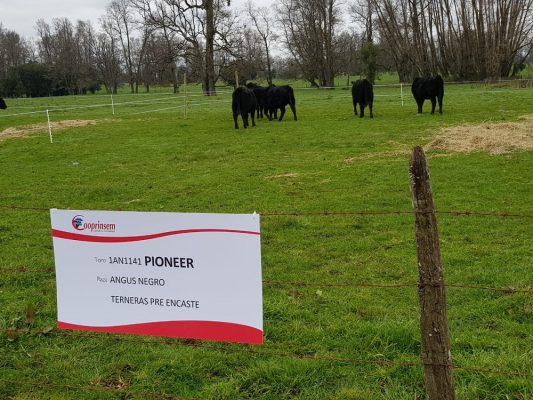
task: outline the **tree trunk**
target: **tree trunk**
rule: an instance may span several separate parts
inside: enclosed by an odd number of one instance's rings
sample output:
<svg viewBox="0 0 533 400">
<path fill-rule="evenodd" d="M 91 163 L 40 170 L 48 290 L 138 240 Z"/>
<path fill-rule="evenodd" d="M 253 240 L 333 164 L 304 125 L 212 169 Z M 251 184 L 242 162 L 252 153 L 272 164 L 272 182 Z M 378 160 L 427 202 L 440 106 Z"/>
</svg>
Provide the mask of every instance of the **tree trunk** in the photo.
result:
<svg viewBox="0 0 533 400">
<path fill-rule="evenodd" d="M 172 62 L 171 67 L 171 71 L 173 87 L 173 93 L 175 94 L 179 92 L 179 85 L 176 72 L 176 67 L 174 62 Z"/>
<path fill-rule="evenodd" d="M 206 73 L 205 74 L 205 94 L 209 96 L 216 96 L 215 85 L 214 56 L 214 38 L 215 34 L 214 19 L 214 9 L 213 0 L 205 0 L 206 22 L 206 39 L 205 62 Z"/>
<path fill-rule="evenodd" d="M 269 86 L 273 85 L 272 84 L 272 75 L 271 64 L 269 48 L 268 43 L 266 38 L 264 39 L 265 45 L 266 54 L 267 72 L 267 81 Z"/>
</svg>

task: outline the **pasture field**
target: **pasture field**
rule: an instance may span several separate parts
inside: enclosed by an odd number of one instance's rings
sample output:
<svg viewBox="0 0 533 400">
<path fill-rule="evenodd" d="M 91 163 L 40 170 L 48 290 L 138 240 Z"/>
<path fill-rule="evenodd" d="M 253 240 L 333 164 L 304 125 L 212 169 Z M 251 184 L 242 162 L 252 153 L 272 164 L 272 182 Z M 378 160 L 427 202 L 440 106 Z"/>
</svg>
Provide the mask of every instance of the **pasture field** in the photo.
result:
<svg viewBox="0 0 533 400">
<path fill-rule="evenodd" d="M 182 94 L 119 95 L 114 97 L 99 95 L 56 98 L 8 100 L 8 108 L 0 114 L 0 399 L 32 400 L 101 399 L 258 399 L 409 400 L 425 398 L 418 318 L 416 249 L 408 173 L 409 154 L 415 144 L 426 147 L 439 225 L 443 263 L 446 277 L 456 399 L 533 400 L 533 89 L 503 83 L 498 85 L 447 85 L 442 115 L 430 115 L 427 101 L 421 116 L 406 86 L 402 107 L 399 86 L 375 86 L 374 119 L 354 117 L 349 90 L 295 89 L 299 121 L 295 122 L 289 109 L 282 123 L 259 120 L 254 128 L 234 130 L 230 107 L 230 89 L 220 87 L 219 96 L 206 98 L 191 86 L 186 119 Z M 61 330 L 57 330 L 54 263 L 49 208 L 76 209 L 261 214 L 265 344 L 261 346 Z M 45 109 L 49 110 L 54 143 L 49 138 Z"/>
</svg>

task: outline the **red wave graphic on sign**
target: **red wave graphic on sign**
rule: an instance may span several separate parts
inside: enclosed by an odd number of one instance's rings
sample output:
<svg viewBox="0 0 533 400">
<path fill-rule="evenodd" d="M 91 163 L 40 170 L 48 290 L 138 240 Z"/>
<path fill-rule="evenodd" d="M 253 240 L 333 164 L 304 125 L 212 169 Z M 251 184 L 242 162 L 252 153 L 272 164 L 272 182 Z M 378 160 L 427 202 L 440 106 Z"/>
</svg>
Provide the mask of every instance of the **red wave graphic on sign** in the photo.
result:
<svg viewBox="0 0 533 400">
<path fill-rule="evenodd" d="M 55 229 L 52 229 L 52 236 L 57 238 L 80 241 L 93 242 L 104 242 L 108 243 L 129 242 L 148 240 L 174 235 L 200 233 L 230 233 L 241 234 L 260 235 L 259 232 L 252 231 L 225 229 L 193 229 L 179 230 L 146 235 L 114 237 L 110 236 L 97 236 L 75 233 L 68 232 Z"/>
<path fill-rule="evenodd" d="M 263 344 L 263 332 L 259 329 L 244 325 L 226 322 L 204 321 L 167 321 L 143 323 L 125 325 L 97 327 L 72 324 L 64 322 L 58 321 L 58 328 L 89 331 L 132 334 L 197 339 L 240 343 L 259 344 Z"/>
</svg>

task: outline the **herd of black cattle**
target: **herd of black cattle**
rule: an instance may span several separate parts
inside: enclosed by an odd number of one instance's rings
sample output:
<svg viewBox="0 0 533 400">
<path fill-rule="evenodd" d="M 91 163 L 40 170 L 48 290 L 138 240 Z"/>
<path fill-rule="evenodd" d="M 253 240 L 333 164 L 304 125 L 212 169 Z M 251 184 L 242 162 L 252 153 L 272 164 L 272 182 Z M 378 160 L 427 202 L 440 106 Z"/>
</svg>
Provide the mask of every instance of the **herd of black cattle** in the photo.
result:
<svg viewBox="0 0 533 400">
<path fill-rule="evenodd" d="M 280 114 L 279 121 L 282 121 L 288 104 L 294 116 L 294 120 L 297 120 L 294 92 L 291 86 L 287 85 L 283 86 L 276 86 L 262 87 L 252 83 L 248 83 L 246 87 L 242 86 L 238 87 L 232 94 L 232 106 L 235 128 L 239 129 L 237 119 L 239 114 L 242 117 L 244 128 L 248 128 L 248 114 L 250 114 L 252 122 L 252 126 L 255 126 L 255 116 L 257 112 L 257 119 L 266 116 L 270 121 L 274 118 L 277 119 L 277 111 L 280 110 Z"/>
<path fill-rule="evenodd" d="M 232 94 L 232 107 L 235 129 L 239 129 L 238 118 L 240 114 L 245 128 L 249 127 L 248 116 L 252 119 L 252 126 L 255 126 L 255 118 L 261 118 L 265 115 L 270 121 L 277 118 L 277 113 L 280 109 L 279 121 L 283 120 L 287 104 L 293 112 L 294 120 L 297 120 L 294 92 L 290 85 L 262 87 L 250 82 L 245 86 L 238 87 Z M 410 89 L 418 106 L 418 113 L 422 113 L 422 107 L 425 100 L 430 100 L 432 104 L 432 114 L 434 114 L 437 101 L 439 106 L 439 113 L 442 113 L 442 102 L 444 94 L 444 83 L 442 77 L 438 75 L 432 78 L 415 78 Z M 359 116 L 363 119 L 365 107 L 369 107 L 370 118 L 373 118 L 373 102 L 374 96 L 372 83 L 365 78 L 352 83 L 352 97 L 354 114 L 358 115 L 357 106 L 359 106 Z"/>
<path fill-rule="evenodd" d="M 239 128 L 237 120 L 240 114 L 243 121 L 244 128 L 248 127 L 248 116 L 250 115 L 252 122 L 252 126 L 255 126 L 255 118 L 262 118 L 266 116 L 270 121 L 277 118 L 278 109 L 280 112 L 279 121 L 282 121 L 288 104 L 296 122 L 297 118 L 295 98 L 293 89 L 290 85 L 262 87 L 249 82 L 246 87 L 241 85 L 232 93 L 232 107 L 235 129 Z M 422 113 L 422 107 L 425 100 L 429 99 L 432 104 L 432 115 L 434 111 L 438 100 L 439 111 L 442 115 L 442 103 L 444 92 L 444 81 L 438 74 L 435 78 L 417 78 L 413 81 L 411 90 L 418 106 L 418 113 Z M 354 114 L 358 115 L 357 106 L 359 106 L 359 116 L 364 118 L 364 110 L 368 106 L 371 118 L 373 118 L 373 86 L 366 78 L 352 83 L 352 95 Z M 7 109 L 4 99 L 0 97 L 0 109 Z"/>
</svg>

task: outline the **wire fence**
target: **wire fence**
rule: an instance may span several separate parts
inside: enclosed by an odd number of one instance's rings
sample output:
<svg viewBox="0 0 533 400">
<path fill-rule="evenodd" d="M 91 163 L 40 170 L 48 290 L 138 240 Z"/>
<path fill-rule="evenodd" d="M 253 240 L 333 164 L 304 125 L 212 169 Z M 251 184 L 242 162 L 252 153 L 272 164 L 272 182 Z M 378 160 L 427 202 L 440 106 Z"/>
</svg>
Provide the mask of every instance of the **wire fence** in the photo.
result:
<svg viewBox="0 0 533 400">
<path fill-rule="evenodd" d="M 354 365 L 376 365 L 410 367 L 419 367 L 427 365 L 452 367 L 453 370 L 485 374 L 490 374 L 507 377 L 530 377 L 531 373 L 519 371 L 504 371 L 500 369 L 462 366 L 458 364 L 452 365 L 444 365 L 425 362 L 421 360 L 403 361 L 391 359 L 387 359 L 382 355 L 369 354 L 364 358 L 342 357 L 330 354 L 325 354 L 318 349 L 314 350 L 308 348 L 304 351 L 294 351 L 278 350 L 276 343 L 266 341 L 261 348 L 250 345 L 211 342 L 198 340 L 147 336 L 119 335 L 107 333 L 95 333 L 83 331 L 63 331 L 55 329 L 47 329 L 43 332 L 37 330 L 31 335 L 43 337 L 61 337 L 77 339 L 94 339 L 99 341 L 103 339 L 146 345 L 156 344 L 174 346 L 178 345 L 209 350 L 224 353 L 235 353 L 266 357 L 278 357 L 321 362 L 330 362 Z M 394 285 L 387 288 L 408 287 L 400 285 Z M 9 337 L 10 333 L 8 327 L 5 331 Z M 374 285 L 373 287 L 384 288 L 385 286 Z"/>
<path fill-rule="evenodd" d="M 356 288 L 379 289 L 412 288 L 420 288 L 420 283 L 383 284 L 361 283 L 329 283 L 294 281 L 283 281 L 263 280 L 263 284 L 271 286 L 311 287 L 318 288 Z M 412 216 L 415 212 L 411 211 L 397 210 L 399 211 L 358 211 L 336 212 L 332 211 L 314 212 L 258 212 L 261 218 L 278 217 L 337 217 L 358 216 L 362 217 L 381 216 L 406 215 Z M 447 215 L 459 217 L 477 217 L 510 218 L 529 219 L 533 218 L 533 214 L 504 212 L 449 211 L 443 211 L 435 210 L 436 214 Z M 533 289 L 529 288 L 522 288 L 517 285 L 510 285 L 506 287 L 493 287 L 476 285 L 456 284 L 439 284 L 439 287 L 443 287 L 455 289 L 468 289 L 490 291 L 509 293 L 525 293 L 529 294 L 533 293 Z M 0 271 L 7 273 L 54 273 L 53 268 L 49 267 L 38 268 L 26 266 L 0 266 Z M 51 208 L 10 205 L 0 205 L 0 210 L 6 210 L 34 212 L 49 212 Z"/>
<path fill-rule="evenodd" d="M 401 367 L 422 369 L 427 366 L 451 368 L 456 373 L 491 375 L 507 378 L 532 379 L 530 370 L 506 370 L 491 368 L 466 366 L 457 361 L 449 365 L 444 365 L 426 362 L 422 358 L 410 359 L 389 359 L 382 355 L 369 354 L 358 357 L 346 357 L 336 354 L 330 350 L 326 352 L 322 349 L 289 350 L 280 348 L 283 344 L 266 340 L 261 348 L 249 345 L 221 343 L 195 340 L 145 336 L 119 335 L 107 333 L 97 333 L 81 331 L 66 331 L 50 328 L 44 332 L 36 330 L 25 334 L 41 337 L 61 337 L 74 340 L 92 339 L 98 341 L 109 340 L 146 346 L 160 345 L 192 347 L 223 354 L 240 354 L 255 358 L 282 358 L 306 362 L 336 364 L 354 366 L 366 366 L 377 365 L 387 368 Z M 42 390 L 87 391 L 98 393 L 110 393 L 149 399 L 200 400 L 196 397 L 183 397 L 165 393 L 138 391 L 130 388 L 128 382 L 92 382 L 88 384 L 62 384 L 54 382 L 32 382 L 31 386 Z M 401 289 L 420 290 L 422 284 L 413 282 L 401 283 L 382 283 L 354 282 L 332 283 L 301 281 L 286 281 L 263 279 L 263 287 L 282 288 L 342 289 L 395 290 Z M 372 217 L 381 217 L 399 215 L 414 215 L 413 211 L 400 210 L 394 211 L 363 211 L 335 212 L 331 211 L 317 212 L 271 212 L 259 213 L 262 218 L 291 217 L 345 217 L 349 216 Z M 533 294 L 533 288 L 514 285 L 506 287 L 493 287 L 487 286 L 449 283 L 445 284 L 440 283 L 434 285 L 442 288 L 461 290 L 474 290 L 529 295 Z M 461 211 L 437 211 L 437 213 L 456 217 L 511 218 L 527 219 L 533 216 L 526 213 Z M 52 277 L 56 274 L 52 266 L 37 267 L 32 266 L 0 266 L 0 273 L 5 274 L 45 274 Z M 49 212 L 49 208 L 8 205 L 0 205 L 0 211 L 29 212 Z M 11 333 L 8 327 L 4 332 L 8 338 L 12 335 L 17 335 L 17 331 Z M 24 381 L 13 382 L 18 386 L 25 385 Z M 271 323 L 280 322 L 272 319 Z"/>
<path fill-rule="evenodd" d="M 219 96 L 231 95 L 233 88 L 220 88 L 214 93 L 179 94 L 169 93 L 165 94 L 159 93 L 153 95 L 149 94 L 125 94 L 109 95 L 109 103 L 79 105 L 66 107 L 53 105 L 42 105 L 40 110 L 17 113 L 4 113 L 0 114 L 0 119 L 35 114 L 50 112 L 69 111 L 96 108 L 112 108 L 116 106 L 149 105 L 159 104 L 161 101 L 168 102 L 169 97 L 176 102 L 184 102 L 186 98 L 210 98 Z M 389 97 L 400 99 L 402 104 L 410 89 L 410 84 L 399 83 L 397 84 L 377 84 L 373 87 L 378 89 L 378 93 L 375 93 L 375 97 Z M 488 86 L 497 84 L 507 84 L 511 83 L 519 85 L 516 89 L 510 88 L 506 90 L 520 90 L 530 87 L 529 82 L 533 80 L 507 80 L 494 83 L 481 81 L 457 82 L 446 82 L 446 85 L 477 85 Z M 333 89 L 348 90 L 352 86 L 316 87 L 294 87 L 294 91 L 314 91 L 321 97 L 317 97 L 317 101 L 323 99 L 323 93 Z M 113 98 L 127 97 L 128 96 L 164 96 L 164 97 L 141 100 L 113 102 Z M 380 94 L 379 90 L 387 88 L 399 90 L 397 93 L 387 94 Z M 486 93 L 500 93 L 504 90 L 487 90 Z M 345 96 L 337 96 L 336 99 L 342 99 L 351 98 L 350 94 Z M 11 106 L 10 108 L 28 108 L 30 106 Z M 210 104 L 210 102 L 200 102 L 196 104 Z M 152 112 L 162 111 L 158 109 Z M 14 99 L 18 101 L 23 99 Z"/>
<path fill-rule="evenodd" d="M 387 359 L 382 355 L 369 354 L 364 358 L 340 357 L 335 355 L 322 353 L 318 350 L 308 349 L 299 352 L 293 351 L 279 350 L 275 343 L 267 342 L 260 348 L 250 345 L 211 342 L 192 339 L 182 339 L 146 336 L 120 335 L 105 333 L 96 333 L 81 331 L 63 331 L 52 329 L 42 333 L 37 331 L 33 335 L 51 337 L 60 337 L 77 339 L 93 339 L 99 341 L 103 339 L 145 345 L 151 345 L 155 344 L 173 346 L 178 345 L 188 347 L 197 348 L 224 353 L 234 353 L 265 357 L 288 358 L 298 360 L 347 364 L 352 365 L 382 365 L 392 367 L 421 367 L 426 365 L 451 367 L 457 371 L 461 371 L 485 374 L 491 374 L 506 377 L 530 377 L 530 373 L 518 371 L 505 371 L 493 368 L 470 367 L 459 365 L 445 365 L 425 362 L 419 359 L 410 361 Z"/>
<path fill-rule="evenodd" d="M 263 279 L 263 285 L 273 287 L 294 287 L 301 288 L 330 289 L 335 288 L 340 289 L 344 288 L 349 289 L 396 289 L 400 288 L 417 289 L 421 288 L 423 285 L 416 283 L 392 284 L 350 283 L 331 283 L 315 282 L 293 281 L 278 281 Z M 496 292 L 502 292 L 508 294 L 520 293 L 533 294 L 533 289 L 529 288 L 521 288 L 516 286 L 500 287 L 495 287 L 472 285 L 448 284 L 443 284 L 435 285 L 435 287 L 439 287 L 455 289 L 469 289 Z M 0 266 L 1 273 L 40 273 L 49 274 L 54 277 L 55 271 L 53 267 L 46 267 L 12 266 Z"/>
<path fill-rule="evenodd" d="M 316 216 L 314 217 L 343 216 L 369 216 L 402 215 L 413 215 L 414 211 L 402 210 L 391 210 L 377 211 L 365 210 L 357 211 L 323 211 L 311 212 L 289 211 L 273 211 L 257 212 L 263 217 L 283 217 L 281 216 L 307 217 Z M 514 218 L 524 218 L 526 219 L 533 218 L 533 214 L 502 211 L 487 212 L 471 211 L 465 210 L 461 211 L 449 210 L 436 210 L 437 214 L 457 216 L 474 217 L 491 217 Z M 37 207 L 21 206 L 10 204 L 2 204 L 0 209 L 27 211 L 42 211 L 49 212 L 51 209 L 59 207 Z M 116 211 L 127 211 L 118 209 Z"/>
<path fill-rule="evenodd" d="M 120 116 L 126 117 L 151 114 L 181 110 L 184 118 L 187 118 L 189 108 L 201 108 L 209 110 L 213 104 L 213 99 L 217 99 L 216 104 L 229 104 L 231 99 L 219 101 L 219 98 L 229 96 L 233 91 L 233 87 L 217 88 L 217 92 L 201 93 L 182 93 L 132 94 L 110 95 L 104 97 L 109 97 L 110 102 L 94 104 L 84 104 L 68 106 L 60 105 L 45 105 L 39 110 L 0 114 L 0 120 L 15 119 L 43 115 L 42 119 L 40 124 L 14 126 L 3 132 L 8 136 L 28 134 L 35 132 L 48 131 L 51 144 L 53 141 L 53 131 L 58 128 L 64 128 L 53 121 L 65 119 L 55 116 L 65 113 L 86 110 L 101 110 L 97 117 L 108 115 L 116 116 L 120 108 Z M 409 85 L 402 83 L 396 84 L 378 84 L 373 86 L 377 89 L 373 96 L 387 102 L 396 102 L 403 107 L 408 95 Z M 333 89 L 348 90 L 351 86 L 319 87 L 294 87 L 295 91 L 315 91 L 316 97 L 306 97 L 300 103 L 307 107 L 318 107 L 323 104 L 325 100 L 331 100 L 331 95 L 325 98 L 324 94 Z M 516 90 L 522 90 L 533 86 L 533 80 L 512 80 L 493 82 L 476 81 L 462 82 L 447 82 L 446 85 L 470 85 L 474 87 L 494 87 L 494 85 L 517 85 L 516 89 L 507 87 L 505 91 Z M 347 101 L 352 98 L 350 94 L 334 96 L 335 101 Z M 501 93 L 505 90 L 478 90 L 479 93 Z M 141 111 L 130 111 L 131 107 L 152 107 Z M 122 98 L 134 96 L 135 100 L 127 101 Z M 138 96 L 151 97 L 146 99 L 138 100 Z M 168 105 L 168 107 L 152 108 L 159 105 Z M 80 96 L 75 96 L 77 100 L 86 98 Z M 121 100 L 115 103 L 115 97 Z M 20 106 L 25 109 L 31 106 Z M 105 108 L 112 111 L 104 112 Z M 17 109 L 18 106 L 9 107 Z M 79 113 L 75 116 L 79 119 Z M 196 98 L 196 101 L 189 101 Z"/>
</svg>

